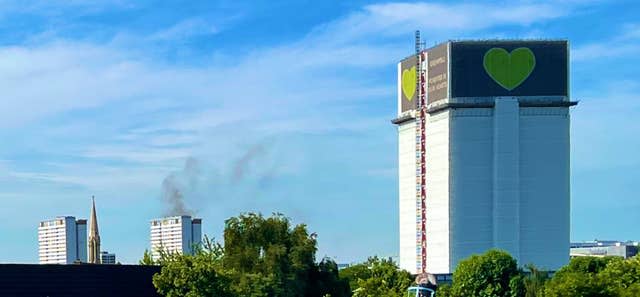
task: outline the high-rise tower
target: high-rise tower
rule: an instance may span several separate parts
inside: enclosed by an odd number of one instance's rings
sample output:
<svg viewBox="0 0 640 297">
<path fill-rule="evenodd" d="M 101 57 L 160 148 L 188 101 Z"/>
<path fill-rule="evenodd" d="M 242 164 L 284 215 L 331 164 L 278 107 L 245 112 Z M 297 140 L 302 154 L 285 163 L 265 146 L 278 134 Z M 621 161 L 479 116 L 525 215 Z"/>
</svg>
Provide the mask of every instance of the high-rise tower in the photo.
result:
<svg viewBox="0 0 640 297">
<path fill-rule="evenodd" d="M 39 251 L 39 264 L 71 264 L 75 262 L 87 262 L 87 245 L 86 241 L 87 237 L 86 220 L 82 219 L 76 220 L 76 218 L 71 216 L 62 216 L 54 219 L 43 221 L 39 223 L 38 231 Z"/>
<path fill-rule="evenodd" d="M 96 198 L 92 197 L 92 205 L 90 218 L 89 222 L 88 245 L 88 263 L 99 264 L 101 263 L 100 250 L 100 238 L 98 228 L 97 218 L 95 206 L 95 199 Z"/>
<path fill-rule="evenodd" d="M 556 270 L 569 260 L 569 206 L 570 197 L 569 130 L 570 124 L 569 107 L 575 105 L 569 98 L 568 42 L 563 40 L 545 41 L 500 40 L 496 41 L 450 41 L 425 50 L 417 48 L 417 54 L 398 63 L 398 117 L 392 122 L 398 126 L 399 154 L 400 266 L 414 273 L 450 274 L 459 261 L 473 254 L 496 248 L 506 250 L 522 265 L 532 263 L 543 269 Z"/>
<path fill-rule="evenodd" d="M 201 226 L 203 221 L 199 218 L 192 218 L 191 216 L 184 215 L 178 216 L 166 217 L 152 220 L 150 226 L 150 241 L 152 257 L 155 261 L 159 259 L 162 251 L 169 253 L 189 254 L 193 254 L 195 247 L 201 244 L 202 238 Z"/>
</svg>

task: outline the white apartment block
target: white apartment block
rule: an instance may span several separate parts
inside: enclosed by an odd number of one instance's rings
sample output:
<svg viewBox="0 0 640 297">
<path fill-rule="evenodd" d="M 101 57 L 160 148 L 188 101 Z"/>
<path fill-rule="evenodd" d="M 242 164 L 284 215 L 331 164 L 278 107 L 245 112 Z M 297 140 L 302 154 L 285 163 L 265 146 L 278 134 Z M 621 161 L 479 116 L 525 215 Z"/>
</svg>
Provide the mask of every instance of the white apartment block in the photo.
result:
<svg viewBox="0 0 640 297">
<path fill-rule="evenodd" d="M 72 216 L 67 216 L 63 217 L 58 217 L 54 219 L 40 222 L 38 229 L 39 253 L 39 264 L 70 264 L 77 261 L 82 262 L 87 262 L 87 229 L 86 220 L 77 220 Z"/>
<path fill-rule="evenodd" d="M 169 253 L 192 254 L 194 245 L 199 245 L 201 242 L 201 219 L 188 216 L 173 216 L 151 220 L 150 226 L 150 238 L 152 258 L 156 260 L 160 258 L 160 249 Z"/>
</svg>

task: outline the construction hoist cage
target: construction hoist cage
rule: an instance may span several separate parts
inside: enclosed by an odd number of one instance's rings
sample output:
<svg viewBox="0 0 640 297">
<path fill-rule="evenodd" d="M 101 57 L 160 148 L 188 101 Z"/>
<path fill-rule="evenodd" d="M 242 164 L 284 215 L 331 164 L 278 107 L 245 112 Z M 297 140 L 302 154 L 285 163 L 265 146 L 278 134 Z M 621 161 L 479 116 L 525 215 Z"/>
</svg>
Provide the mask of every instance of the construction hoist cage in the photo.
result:
<svg viewBox="0 0 640 297">
<path fill-rule="evenodd" d="M 418 270 L 422 273 L 426 273 L 427 259 L 427 251 L 426 247 L 427 243 L 426 232 L 426 178 L 425 155 L 425 137 L 426 115 L 426 73 L 422 66 L 423 61 L 426 61 L 426 52 L 422 52 L 422 45 L 420 37 L 420 31 L 415 31 L 415 38 L 416 64 L 416 71 L 418 75 L 416 82 L 416 87 L 418 94 L 417 98 L 416 125 L 416 179 L 417 183 L 416 188 L 416 205 L 418 209 L 417 231 L 419 244 L 418 255 L 420 266 Z"/>
</svg>

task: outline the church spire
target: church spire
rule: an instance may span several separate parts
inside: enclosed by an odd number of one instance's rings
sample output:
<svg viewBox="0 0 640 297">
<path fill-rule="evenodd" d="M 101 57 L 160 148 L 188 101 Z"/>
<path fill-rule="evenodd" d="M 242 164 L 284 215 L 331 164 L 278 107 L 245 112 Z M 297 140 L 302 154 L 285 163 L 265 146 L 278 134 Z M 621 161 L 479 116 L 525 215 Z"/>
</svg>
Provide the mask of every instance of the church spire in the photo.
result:
<svg viewBox="0 0 640 297">
<path fill-rule="evenodd" d="M 98 228 L 97 217 L 95 207 L 95 199 L 92 195 L 92 205 L 89 225 L 88 244 L 88 263 L 100 264 L 100 238 Z"/>
</svg>

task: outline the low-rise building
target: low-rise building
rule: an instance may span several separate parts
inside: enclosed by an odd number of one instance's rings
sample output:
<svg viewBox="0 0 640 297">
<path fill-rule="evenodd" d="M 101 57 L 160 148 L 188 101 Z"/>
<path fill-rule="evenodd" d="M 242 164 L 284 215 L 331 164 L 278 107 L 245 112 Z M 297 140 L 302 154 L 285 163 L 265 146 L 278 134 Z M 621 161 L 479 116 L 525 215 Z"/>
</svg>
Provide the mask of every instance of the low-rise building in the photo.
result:
<svg viewBox="0 0 640 297">
<path fill-rule="evenodd" d="M 116 264 L 116 257 L 115 253 L 110 253 L 107 251 L 102 251 L 100 255 L 102 265 L 103 264 Z"/>
<path fill-rule="evenodd" d="M 634 256 L 638 254 L 640 246 L 640 242 L 634 241 L 628 241 L 624 242 L 620 241 L 598 240 L 593 241 L 577 242 L 571 243 L 570 252 L 570 257 L 591 256 L 597 257 L 612 256 L 619 256 L 626 259 Z"/>
</svg>

